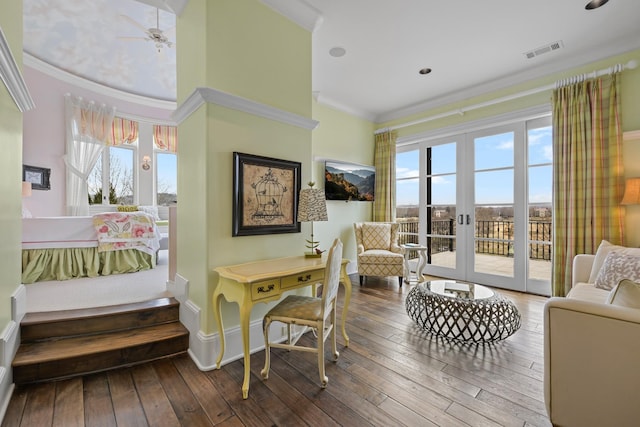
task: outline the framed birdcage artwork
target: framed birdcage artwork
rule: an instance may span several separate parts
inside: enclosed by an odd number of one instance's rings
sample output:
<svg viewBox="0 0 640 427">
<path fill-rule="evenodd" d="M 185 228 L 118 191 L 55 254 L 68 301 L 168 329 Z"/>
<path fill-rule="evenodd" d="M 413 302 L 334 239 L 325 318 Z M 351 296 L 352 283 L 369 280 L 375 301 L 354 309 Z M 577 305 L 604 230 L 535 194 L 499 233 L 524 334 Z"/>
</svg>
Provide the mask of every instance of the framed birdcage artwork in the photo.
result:
<svg viewBox="0 0 640 427">
<path fill-rule="evenodd" d="M 301 163 L 297 162 L 233 152 L 233 223 L 232 236 L 256 235 L 300 232 L 300 224 L 297 220 L 298 198 L 301 185 L 300 181 Z"/>
</svg>

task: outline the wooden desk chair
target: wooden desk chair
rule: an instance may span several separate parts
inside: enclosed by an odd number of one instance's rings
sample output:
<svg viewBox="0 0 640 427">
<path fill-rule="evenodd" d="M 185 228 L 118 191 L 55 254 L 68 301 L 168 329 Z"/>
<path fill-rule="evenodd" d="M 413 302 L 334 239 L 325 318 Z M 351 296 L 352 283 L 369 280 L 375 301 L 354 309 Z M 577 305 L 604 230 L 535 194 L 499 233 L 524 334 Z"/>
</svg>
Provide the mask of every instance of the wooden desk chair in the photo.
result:
<svg viewBox="0 0 640 427">
<path fill-rule="evenodd" d="M 265 340 L 265 365 L 261 373 L 264 379 L 268 378 L 270 366 L 270 347 L 311 352 L 317 353 L 318 359 L 319 374 L 322 388 L 326 387 L 329 379 L 325 376 L 324 353 L 324 343 L 327 337 L 331 335 L 331 342 L 334 361 L 338 358 L 339 354 L 337 350 L 335 333 L 336 327 L 336 304 L 340 275 L 343 245 L 340 240 L 336 239 L 328 254 L 322 287 L 322 298 L 294 295 L 289 295 L 270 310 L 263 319 L 263 328 Z M 291 325 L 300 325 L 314 328 L 317 332 L 317 347 L 307 347 L 296 344 L 302 333 L 292 341 Z M 273 320 L 287 324 L 288 340 L 284 343 L 275 343 L 269 342 L 269 327 Z"/>
</svg>

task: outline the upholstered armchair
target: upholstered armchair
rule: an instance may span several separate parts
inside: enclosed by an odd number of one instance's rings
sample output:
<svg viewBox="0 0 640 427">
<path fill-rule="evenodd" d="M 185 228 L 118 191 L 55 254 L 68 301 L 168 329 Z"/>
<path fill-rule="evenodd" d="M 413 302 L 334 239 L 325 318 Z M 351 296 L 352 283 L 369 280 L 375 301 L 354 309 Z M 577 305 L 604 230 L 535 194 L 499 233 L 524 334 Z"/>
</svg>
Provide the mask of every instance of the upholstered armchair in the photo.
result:
<svg viewBox="0 0 640 427">
<path fill-rule="evenodd" d="M 358 271 L 360 278 L 360 285 L 363 285 L 363 276 L 376 276 L 380 277 L 397 276 L 399 280 L 399 285 L 402 286 L 404 270 L 403 265 L 404 257 L 401 249 L 398 244 L 398 230 L 399 224 L 387 222 L 365 222 L 354 224 L 357 248 L 357 253 Z"/>
</svg>

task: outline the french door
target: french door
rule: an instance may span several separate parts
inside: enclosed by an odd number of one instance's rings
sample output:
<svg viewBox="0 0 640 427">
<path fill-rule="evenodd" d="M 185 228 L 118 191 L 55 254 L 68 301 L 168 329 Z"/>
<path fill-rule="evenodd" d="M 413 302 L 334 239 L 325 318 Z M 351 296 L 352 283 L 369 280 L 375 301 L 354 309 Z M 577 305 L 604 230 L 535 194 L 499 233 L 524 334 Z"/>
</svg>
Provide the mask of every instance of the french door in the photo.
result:
<svg viewBox="0 0 640 427">
<path fill-rule="evenodd" d="M 404 147 L 397 152 L 398 198 L 397 217 L 401 227 L 403 241 L 418 243 L 428 247 L 428 262 L 423 273 L 436 276 L 469 281 L 498 287 L 547 295 L 550 291 L 551 269 L 551 130 L 549 117 L 428 140 Z M 411 212 L 408 191 L 418 196 L 418 212 Z M 417 226 L 410 220 L 416 213 L 418 217 Z M 415 165 L 408 166 L 412 159 Z"/>
</svg>

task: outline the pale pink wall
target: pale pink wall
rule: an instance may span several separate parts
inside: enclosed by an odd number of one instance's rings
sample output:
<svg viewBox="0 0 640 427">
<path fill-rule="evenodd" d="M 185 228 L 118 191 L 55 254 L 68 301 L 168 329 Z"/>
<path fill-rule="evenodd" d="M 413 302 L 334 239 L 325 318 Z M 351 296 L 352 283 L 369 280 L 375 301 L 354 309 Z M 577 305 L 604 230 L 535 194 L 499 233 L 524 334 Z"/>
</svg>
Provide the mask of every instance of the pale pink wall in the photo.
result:
<svg viewBox="0 0 640 427">
<path fill-rule="evenodd" d="M 28 165 L 51 168 L 51 191 L 34 190 L 31 197 L 24 199 L 23 204 L 36 217 L 53 216 L 62 216 L 66 215 L 65 202 L 65 184 L 66 170 L 62 157 L 65 151 L 64 95 L 68 93 L 101 103 L 116 107 L 116 114 L 120 113 L 166 121 L 170 119 L 172 111 L 164 109 L 135 104 L 84 89 L 54 78 L 32 68 L 25 66 L 23 72 L 25 81 L 36 107 L 23 115 L 23 163 Z"/>
</svg>

